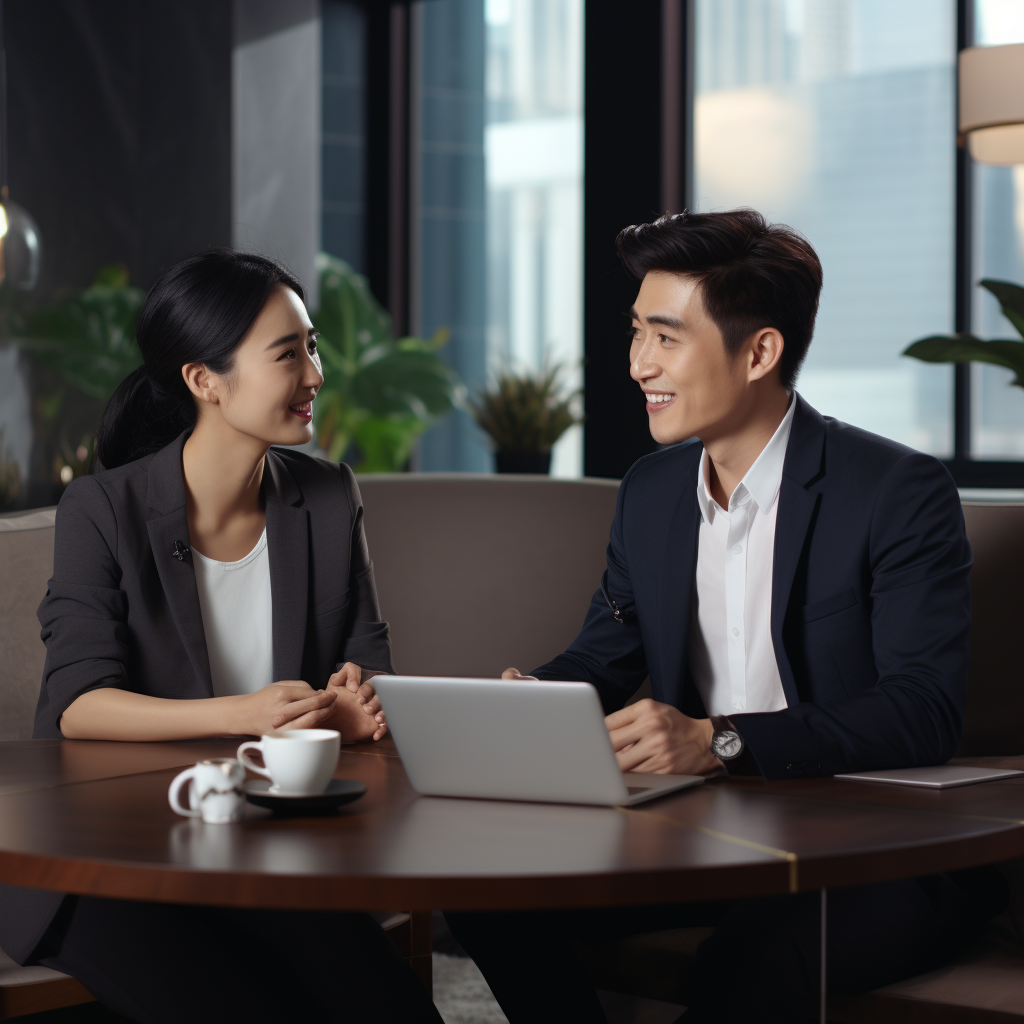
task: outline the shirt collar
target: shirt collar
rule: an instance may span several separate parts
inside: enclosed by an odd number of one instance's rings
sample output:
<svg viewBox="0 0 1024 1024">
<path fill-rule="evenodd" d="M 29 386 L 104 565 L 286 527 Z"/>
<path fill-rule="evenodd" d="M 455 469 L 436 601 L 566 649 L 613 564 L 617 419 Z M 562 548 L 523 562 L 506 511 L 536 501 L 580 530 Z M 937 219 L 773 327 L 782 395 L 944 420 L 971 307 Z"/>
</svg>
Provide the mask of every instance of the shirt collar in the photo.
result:
<svg viewBox="0 0 1024 1024">
<path fill-rule="evenodd" d="M 791 395 L 787 412 L 770 440 L 737 486 L 730 499 L 730 511 L 752 498 L 762 513 L 767 514 L 772 508 L 780 490 L 784 461 L 796 405 L 795 397 Z M 710 494 L 707 483 L 707 454 L 705 449 L 701 456 L 698 472 L 697 497 L 703 520 L 709 524 L 713 521 L 716 505 Z"/>
</svg>

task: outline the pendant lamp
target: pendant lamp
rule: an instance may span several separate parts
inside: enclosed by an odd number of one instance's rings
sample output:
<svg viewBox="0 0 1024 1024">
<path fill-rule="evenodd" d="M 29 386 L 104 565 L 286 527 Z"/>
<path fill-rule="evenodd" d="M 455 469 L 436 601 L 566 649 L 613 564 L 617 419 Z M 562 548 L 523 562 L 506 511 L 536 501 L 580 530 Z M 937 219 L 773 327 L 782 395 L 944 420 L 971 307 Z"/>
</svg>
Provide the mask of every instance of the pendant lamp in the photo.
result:
<svg viewBox="0 0 1024 1024">
<path fill-rule="evenodd" d="M 999 46 L 965 48 L 959 54 L 959 131 L 965 138 L 971 155 L 977 162 L 1000 165 L 1024 164 L 1024 43 Z"/>
<path fill-rule="evenodd" d="M 41 261 L 41 246 L 38 228 L 32 216 L 24 208 L 10 200 L 8 181 L 8 124 L 6 54 L 4 37 L 3 0 L 0 0 L 0 283 L 21 290 L 31 290 L 38 281 Z"/>
</svg>

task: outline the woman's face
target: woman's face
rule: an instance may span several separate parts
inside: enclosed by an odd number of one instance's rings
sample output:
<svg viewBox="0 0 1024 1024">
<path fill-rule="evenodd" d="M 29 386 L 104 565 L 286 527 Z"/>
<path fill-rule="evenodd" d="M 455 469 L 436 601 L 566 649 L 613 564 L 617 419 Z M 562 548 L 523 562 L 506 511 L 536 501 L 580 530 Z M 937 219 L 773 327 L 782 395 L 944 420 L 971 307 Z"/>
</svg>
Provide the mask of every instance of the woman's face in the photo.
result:
<svg viewBox="0 0 1024 1024">
<path fill-rule="evenodd" d="M 324 381 L 316 348 L 316 334 L 303 303 L 296 293 L 284 285 L 278 285 L 235 353 L 234 369 L 226 375 L 208 374 L 209 402 L 217 407 L 223 420 L 237 431 L 274 445 L 301 445 L 313 437 L 312 414 L 313 399 Z M 200 415 L 204 412 L 201 400 Z"/>
</svg>

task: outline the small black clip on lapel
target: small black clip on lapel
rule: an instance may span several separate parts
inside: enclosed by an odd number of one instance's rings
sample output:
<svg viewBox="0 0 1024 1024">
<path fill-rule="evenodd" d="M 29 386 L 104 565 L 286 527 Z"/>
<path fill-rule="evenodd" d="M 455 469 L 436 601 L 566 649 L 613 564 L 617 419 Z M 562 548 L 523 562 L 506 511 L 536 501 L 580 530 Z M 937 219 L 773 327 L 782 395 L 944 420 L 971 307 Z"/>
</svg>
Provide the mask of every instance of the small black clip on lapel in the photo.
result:
<svg viewBox="0 0 1024 1024">
<path fill-rule="evenodd" d="M 184 561 L 186 555 L 190 556 L 191 552 L 189 547 L 185 545 L 184 546 L 180 540 L 175 540 L 172 555 L 180 561 Z"/>
</svg>

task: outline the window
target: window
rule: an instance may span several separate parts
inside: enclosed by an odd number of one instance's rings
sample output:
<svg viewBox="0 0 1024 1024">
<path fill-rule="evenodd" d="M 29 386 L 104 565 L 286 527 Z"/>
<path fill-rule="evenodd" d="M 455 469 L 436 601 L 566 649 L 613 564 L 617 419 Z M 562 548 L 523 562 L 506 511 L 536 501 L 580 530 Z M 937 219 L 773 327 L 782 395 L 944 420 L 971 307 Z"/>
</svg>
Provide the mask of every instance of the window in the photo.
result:
<svg viewBox="0 0 1024 1024">
<path fill-rule="evenodd" d="M 440 326 L 450 329 L 447 355 L 470 389 L 480 389 L 497 369 L 540 370 L 547 361 L 562 364 L 569 387 L 579 388 L 582 377 L 582 344 L 583 0 L 430 0 L 413 6 L 412 61 L 412 236 L 411 305 L 413 330 L 429 336 Z M 447 418 L 424 437 L 420 456 L 422 469 L 491 470 L 486 440 L 463 412 Z M 553 474 L 578 477 L 582 468 L 582 431 L 573 427 L 553 449 Z"/>
<path fill-rule="evenodd" d="M 951 0 L 695 0 L 694 210 L 706 211 L 750 206 L 801 231 L 815 247 L 824 266 L 824 285 L 815 337 L 797 387 L 821 411 L 928 452 L 948 457 L 953 451 L 953 369 L 924 365 L 899 354 L 910 342 L 929 334 L 953 330 L 955 235 L 955 72 L 957 8 Z"/>
<path fill-rule="evenodd" d="M 1024 285 L 1024 165 L 1005 167 L 977 164 L 973 166 L 973 191 L 972 284 L 988 277 Z M 971 364 L 971 451 L 976 458 L 1024 460 L 1024 391 L 1011 385 L 1013 374 L 1004 368 L 979 364 Z M 975 0 L 975 44 L 980 45 L 1001 45 L 1024 42 L 1024 5 L 1016 0 Z M 997 302 L 986 290 L 972 288 L 972 330 L 981 338 L 1020 338 L 1003 316 Z"/>
</svg>

